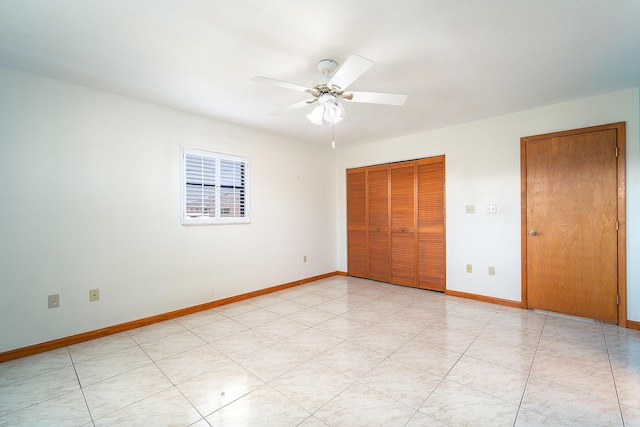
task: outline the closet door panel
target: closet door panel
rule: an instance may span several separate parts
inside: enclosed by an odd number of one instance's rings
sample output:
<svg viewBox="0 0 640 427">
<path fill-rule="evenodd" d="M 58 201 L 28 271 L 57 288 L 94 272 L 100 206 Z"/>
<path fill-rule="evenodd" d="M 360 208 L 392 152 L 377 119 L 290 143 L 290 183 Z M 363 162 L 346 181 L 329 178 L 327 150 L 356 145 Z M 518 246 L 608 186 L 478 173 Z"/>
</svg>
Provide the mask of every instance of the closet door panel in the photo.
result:
<svg viewBox="0 0 640 427">
<path fill-rule="evenodd" d="M 446 254 L 445 239 L 445 169 L 444 156 L 439 156 L 418 161 L 417 169 L 418 215 L 418 274 L 417 287 L 435 290 L 445 290 L 446 281 L 445 272 L 445 252 Z"/>
<path fill-rule="evenodd" d="M 390 169 L 391 185 L 391 199 L 390 203 L 391 217 L 391 283 L 411 286 L 415 286 L 415 262 L 416 254 L 415 231 L 415 171 L 416 163 L 412 161 L 392 164 Z"/>
<path fill-rule="evenodd" d="M 389 230 L 389 165 L 377 166 L 369 167 L 367 171 L 367 193 L 368 211 L 367 215 L 368 223 L 368 249 L 369 253 L 368 260 L 369 272 L 368 277 L 375 280 L 389 281 L 390 273 L 390 253 Z"/>
<path fill-rule="evenodd" d="M 352 276 L 363 277 L 367 277 L 367 253 L 366 230 L 348 230 L 348 274 Z"/>
<path fill-rule="evenodd" d="M 366 208 L 366 168 L 347 170 L 347 235 L 348 257 L 348 274 L 354 276 L 367 277 L 368 271 L 367 231 L 366 228 L 367 213 Z"/>
</svg>

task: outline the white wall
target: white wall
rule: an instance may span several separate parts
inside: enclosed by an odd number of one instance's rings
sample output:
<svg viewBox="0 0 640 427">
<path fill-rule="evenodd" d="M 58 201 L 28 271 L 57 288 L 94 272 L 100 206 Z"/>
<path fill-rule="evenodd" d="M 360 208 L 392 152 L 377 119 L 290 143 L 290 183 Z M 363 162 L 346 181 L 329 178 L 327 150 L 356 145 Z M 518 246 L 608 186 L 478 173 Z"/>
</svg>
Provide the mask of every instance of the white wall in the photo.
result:
<svg viewBox="0 0 640 427">
<path fill-rule="evenodd" d="M 0 284 L 0 352 L 232 296 L 336 270 L 334 153 L 331 149 L 282 138 L 27 73 L 0 67 Z M 179 163 L 180 144 L 251 157 L 251 225 L 181 226 L 179 215 L 180 188 Z M 47 295 L 60 293 L 60 308 L 47 310 Z M 101 301 L 90 303 L 88 291 L 99 287 Z M 308 263 L 302 264 L 303 254 L 308 256 Z"/>
<path fill-rule="evenodd" d="M 636 261 L 640 258 L 640 201 L 639 109 L 638 88 L 622 91 L 422 133 L 339 150 L 337 154 L 337 200 L 338 270 L 347 271 L 346 242 L 346 220 L 345 169 L 354 167 L 446 154 L 447 262 L 447 289 L 521 302 L 520 175 L 520 137 L 622 121 L 627 121 L 627 251 L 628 269 L 627 274 L 628 320 L 640 320 L 640 267 Z M 485 204 L 498 204 L 498 215 L 486 215 Z M 467 204 L 476 204 L 476 215 L 468 215 L 464 211 Z M 487 276 L 488 265 L 497 268 L 495 277 Z M 469 263 L 473 265 L 473 274 L 467 274 L 464 267 Z"/>
<path fill-rule="evenodd" d="M 639 108 L 638 89 L 633 89 L 337 151 L 287 139 L 19 71 L 0 67 L 0 318 L 0 352 L 63 337 L 333 271 L 346 269 L 345 168 L 445 154 L 447 158 L 447 283 L 449 289 L 520 301 L 520 194 L 519 137 L 618 121 L 627 121 L 628 319 L 640 321 L 640 266 L 636 261 L 640 255 L 640 197 Z M 180 144 L 245 156 L 251 159 L 252 223 L 248 225 L 182 226 L 179 220 L 179 158 Z M 60 293 L 60 308 L 46 309 L 47 295 Z M 482 213 L 486 203 L 498 203 L 499 214 L 492 216 Z M 101 300 L 90 304 L 87 291 L 99 287 Z M 465 204 L 476 204 L 477 214 L 465 215 Z M 464 264 L 473 263 L 474 274 L 464 274 Z M 486 275 L 488 265 L 496 266 L 496 277 Z"/>
</svg>

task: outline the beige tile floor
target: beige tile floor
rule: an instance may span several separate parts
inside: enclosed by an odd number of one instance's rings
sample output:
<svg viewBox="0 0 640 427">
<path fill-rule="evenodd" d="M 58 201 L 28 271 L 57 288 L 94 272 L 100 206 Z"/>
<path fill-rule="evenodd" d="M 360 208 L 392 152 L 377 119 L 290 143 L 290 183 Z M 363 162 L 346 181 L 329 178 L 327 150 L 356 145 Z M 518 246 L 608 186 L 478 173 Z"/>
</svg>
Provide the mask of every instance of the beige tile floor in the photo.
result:
<svg viewBox="0 0 640 427">
<path fill-rule="evenodd" d="M 289 426 L 640 426 L 640 332 L 576 318 L 504 307 L 415 289 L 352 278 L 334 277 L 286 290 L 34 356 L 0 364 L 0 426 L 227 426 L 258 425 Z"/>
</svg>

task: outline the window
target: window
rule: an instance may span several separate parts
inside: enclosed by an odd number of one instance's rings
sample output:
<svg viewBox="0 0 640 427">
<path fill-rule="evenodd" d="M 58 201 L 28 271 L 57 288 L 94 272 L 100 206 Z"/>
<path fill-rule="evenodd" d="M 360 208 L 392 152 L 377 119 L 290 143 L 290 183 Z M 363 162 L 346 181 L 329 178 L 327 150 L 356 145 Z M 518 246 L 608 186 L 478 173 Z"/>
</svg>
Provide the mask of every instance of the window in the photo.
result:
<svg viewBox="0 0 640 427">
<path fill-rule="evenodd" d="M 181 216 L 182 224 L 210 224 L 233 223 L 250 223 L 249 208 L 249 163 L 247 158 L 188 148 L 182 148 L 182 197 Z"/>
</svg>

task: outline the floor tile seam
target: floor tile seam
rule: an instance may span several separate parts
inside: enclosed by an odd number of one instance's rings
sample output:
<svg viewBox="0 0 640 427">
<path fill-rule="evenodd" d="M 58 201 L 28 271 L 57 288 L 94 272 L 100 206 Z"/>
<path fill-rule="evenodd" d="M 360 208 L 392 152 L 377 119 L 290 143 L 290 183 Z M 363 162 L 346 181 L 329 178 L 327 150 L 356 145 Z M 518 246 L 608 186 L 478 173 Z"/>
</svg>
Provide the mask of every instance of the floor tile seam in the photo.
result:
<svg viewBox="0 0 640 427">
<path fill-rule="evenodd" d="M 274 381 L 278 378 L 275 378 L 268 383 L 265 383 L 269 386 L 274 390 L 279 393 L 286 397 L 286 398 L 302 408 L 303 409 L 310 414 L 309 417 L 313 416 L 325 406 L 341 394 L 347 389 L 357 383 L 358 381 L 344 374 L 341 374 L 350 379 L 352 381 L 343 388 L 334 396 L 326 402 L 319 407 L 313 411 L 307 409 L 286 394 L 285 392 L 281 391 L 273 385 L 272 386 L 271 381 Z M 336 372 L 341 373 L 329 367 L 328 368 Z"/>
<path fill-rule="evenodd" d="M 150 397 L 163 392 L 175 386 L 165 373 L 157 364 L 138 343 L 138 346 L 145 354 L 149 359 L 150 363 L 142 365 L 101 380 L 97 382 L 84 386 L 80 385 L 87 408 L 91 417 L 93 423 L 95 424 L 95 420 L 99 419 L 137 403 Z M 164 389 L 138 400 L 122 408 L 120 408 L 116 411 L 113 411 L 98 418 L 94 418 L 87 400 L 84 390 L 86 388 L 99 383 L 133 371 L 147 366 L 153 364 L 162 374 L 167 380 L 170 385 Z M 80 382 L 79 376 L 78 378 L 79 384 Z"/>
<path fill-rule="evenodd" d="M 618 408 L 620 412 L 620 416 L 624 427 L 625 423 L 624 418 L 624 414 L 622 408 L 622 403 L 620 399 L 620 394 L 618 389 L 618 385 L 616 379 L 616 377 L 611 359 L 611 355 L 609 350 L 606 333 L 603 325 L 603 332 L 606 350 L 607 350 L 607 355 L 609 363 L 610 370 L 612 377 L 618 405 Z"/>
<path fill-rule="evenodd" d="M 494 304 L 487 306 L 483 305 L 479 305 L 472 303 L 465 302 L 461 302 L 457 304 L 456 308 L 463 308 L 461 307 L 477 310 L 481 310 L 481 311 L 493 313 L 494 315 L 500 312 L 498 307 Z"/>
<path fill-rule="evenodd" d="M 326 351 L 315 356 L 310 359 L 325 366 L 325 367 L 337 372 L 357 382 L 361 378 L 365 376 L 374 369 L 385 361 L 391 357 L 391 355 L 385 355 L 376 351 L 372 350 L 351 342 L 347 341 L 349 344 L 354 345 L 363 349 L 367 351 L 373 352 L 380 355 L 384 357 L 381 361 L 377 363 L 364 373 L 357 377 L 358 378 L 353 377 L 348 374 L 339 371 L 326 364 L 319 360 L 315 359 L 323 354 L 327 352 Z M 334 346 L 330 348 L 334 348 L 343 343 L 339 343 Z M 328 351 L 331 349 L 326 350 Z"/>
<path fill-rule="evenodd" d="M 175 357 L 196 349 L 207 346 L 213 346 L 209 342 L 200 337 L 196 334 L 192 332 L 196 337 L 203 341 L 194 347 L 190 347 L 182 348 L 176 353 L 165 355 L 163 355 L 159 358 L 153 358 L 141 345 L 140 348 L 150 360 L 154 363 L 173 357 Z"/>
<path fill-rule="evenodd" d="M 471 343 L 467 345 L 463 352 L 457 351 L 440 344 L 440 343 L 428 340 L 427 338 L 421 337 L 417 337 L 419 338 L 414 337 L 414 338 L 410 340 L 402 346 L 395 351 L 397 351 L 406 345 L 414 341 L 420 341 L 439 350 L 443 350 L 450 353 L 454 353 L 459 356 L 463 356 L 475 340 L 475 337 Z"/>
<path fill-rule="evenodd" d="M 72 361 L 67 365 L 54 367 L 45 371 L 32 375 L 25 376 L 4 384 L 0 384 L 0 392 L 4 387 L 8 387 L 16 384 L 34 379 L 57 371 L 61 369 L 68 368 L 73 366 Z"/>
<path fill-rule="evenodd" d="M 543 334 L 541 337 L 541 340 L 543 343 L 549 340 L 553 340 L 566 343 L 570 345 L 573 344 L 591 348 L 602 351 L 607 351 L 606 345 L 602 344 L 602 345 L 597 343 L 573 338 L 574 337 L 560 336 L 552 336 Z"/>
<path fill-rule="evenodd" d="M 197 328 L 211 324 L 224 319 L 208 319 L 207 321 L 200 323 L 188 325 L 186 325 L 180 322 L 180 318 L 188 316 L 190 315 L 186 315 L 174 319 L 176 323 L 188 330 L 196 329 Z M 223 316 L 217 313 L 215 313 L 219 316 Z M 184 323 L 192 323 L 188 321 Z"/>
<path fill-rule="evenodd" d="M 504 398 L 480 389 L 472 385 L 466 384 L 459 381 L 448 378 L 448 373 L 443 379 L 457 384 L 459 385 L 473 390 L 484 395 L 492 397 L 515 407 L 520 407 L 520 403 L 515 403 L 504 399 Z M 524 393 L 524 386 L 523 391 Z"/>
<path fill-rule="evenodd" d="M 536 355 L 544 356 L 545 359 L 541 359 L 547 361 L 550 359 L 558 361 L 563 361 L 568 363 L 573 366 L 576 366 L 585 370 L 590 369 L 601 373 L 605 373 L 610 374 L 615 378 L 615 374 L 611 366 L 605 368 L 599 367 L 595 365 L 590 365 L 581 361 L 566 357 L 560 357 L 546 353 L 546 349 L 541 352 L 537 350 Z"/>
<path fill-rule="evenodd" d="M 264 382 L 266 383 L 257 388 L 251 391 L 253 392 L 260 388 L 264 387 L 268 387 L 273 391 L 277 393 L 309 414 L 305 419 L 313 415 L 313 413 L 305 408 L 297 402 L 288 396 L 284 393 L 280 391 L 270 384 L 270 382 Z M 249 392 L 247 395 L 250 394 Z"/>
<path fill-rule="evenodd" d="M 421 411 L 418 408 L 415 412 L 404 425 L 404 427 L 405 427 L 410 424 L 414 417 L 418 414 L 428 417 L 440 423 L 445 426 L 450 427 L 457 427 L 437 418 L 431 415 Z M 425 403 L 423 402 L 421 406 Z"/>
<path fill-rule="evenodd" d="M 86 359 L 76 360 L 74 359 L 73 355 L 70 350 L 70 356 L 73 364 L 78 364 L 78 365 L 93 361 L 96 359 L 103 357 L 106 357 L 118 352 L 127 350 L 135 347 L 139 347 L 139 344 L 132 339 L 132 344 L 125 347 L 99 354 L 100 355 L 90 357 Z"/>
<path fill-rule="evenodd" d="M 604 397 L 600 395 L 584 390 L 575 387 L 567 384 L 556 381 L 552 379 L 541 377 L 532 373 L 529 377 L 533 377 L 535 379 L 540 380 L 564 387 L 569 389 L 595 397 L 599 399 L 607 401 L 612 403 L 616 403 L 620 404 L 616 390 L 616 400 L 610 398 Z"/>
<path fill-rule="evenodd" d="M 263 310 L 265 310 L 269 312 L 277 315 L 281 317 L 285 317 L 287 318 L 293 314 L 299 313 L 302 311 L 307 310 L 312 307 L 310 307 L 304 306 L 306 307 L 302 308 L 299 310 L 294 311 L 290 313 L 284 314 L 276 313 L 275 311 L 271 310 L 269 310 L 269 307 L 264 307 Z"/>
<path fill-rule="evenodd" d="M 553 420 L 555 422 L 563 426 L 570 427 L 572 427 L 572 425 L 560 419 L 550 415 L 539 412 L 538 410 L 527 407 L 520 405 L 514 422 L 515 423 L 516 423 L 520 414 L 520 409 L 523 409 L 529 412 L 535 413 L 536 414 L 542 417 Z"/>
<path fill-rule="evenodd" d="M 235 355 L 225 351 L 222 349 L 214 346 L 212 347 L 228 358 L 236 363 L 240 364 L 240 361 L 235 359 L 240 359 L 244 357 L 249 357 L 259 352 L 270 348 L 279 346 L 284 348 L 288 351 L 291 351 L 297 354 L 306 357 L 308 356 L 301 352 L 296 349 L 286 345 L 279 341 L 271 340 L 275 341 L 263 347 L 255 349 L 247 353 L 241 354 L 240 355 L 236 354 Z"/>
<path fill-rule="evenodd" d="M 197 407 L 182 391 L 178 386 L 179 385 L 171 383 L 175 389 L 196 412 L 200 415 L 201 419 L 206 421 L 205 418 L 211 415 L 228 404 L 221 407 L 213 411 L 209 414 L 206 415 L 201 412 Z M 196 421 L 195 423 L 192 423 L 192 425 L 198 422 L 200 421 Z M 237 399 L 233 401 L 234 403 Z M 229 404 L 231 403 L 233 402 L 229 402 Z M 197 375 L 196 377 L 193 378 L 197 378 Z"/>
<path fill-rule="evenodd" d="M 483 341 L 487 341 L 494 344 L 499 345 L 515 348 L 525 352 L 532 353 L 534 353 L 538 351 L 540 344 L 538 340 L 536 343 L 536 348 L 534 349 L 522 347 L 518 345 L 511 344 L 503 342 L 495 341 L 494 339 L 481 336 L 483 332 L 480 332 L 477 336 L 476 338 L 478 338 Z"/>
<path fill-rule="evenodd" d="M 328 401 L 319 408 L 315 410 L 312 414 L 313 416 L 320 411 L 325 407 L 338 398 L 348 389 L 357 384 L 375 392 L 379 393 L 408 408 L 415 411 L 413 415 L 409 419 L 407 422 L 415 415 L 416 410 L 383 392 L 365 384 L 360 382 L 359 379 L 363 377 L 364 375 L 359 378 L 353 380 L 353 382 L 338 393 Z M 324 422 L 321 418 L 317 417 L 315 418 L 319 418 L 324 424 Z"/>
<path fill-rule="evenodd" d="M 107 413 L 96 418 L 91 413 L 92 421 L 95 425 L 95 422 L 105 418 L 111 415 L 121 411 L 146 400 L 159 394 L 165 392 L 170 389 L 175 387 L 171 382 L 171 385 L 161 390 L 155 392 L 115 410 Z"/>
<path fill-rule="evenodd" d="M 77 384 L 77 388 L 59 393 L 38 401 L 32 403 L 27 405 L 11 411 L 4 414 L 0 414 L 0 419 L 6 416 L 32 407 L 57 398 L 77 391 L 82 390 L 82 386 L 79 381 L 79 379 L 74 367 L 72 366 L 74 370 L 75 382 Z M 26 381 L 35 378 L 39 377 L 40 375 L 36 376 L 25 380 Z M 5 387 L 1 385 L 0 390 Z M 15 382 L 10 385 L 16 384 Z"/>
<path fill-rule="evenodd" d="M 385 392 L 367 384 L 361 381 L 365 376 L 375 368 L 372 368 L 369 372 L 353 382 L 356 383 L 382 394 L 387 397 L 397 402 L 402 404 L 407 407 L 414 410 L 414 414 L 419 411 L 420 408 L 428 398 L 442 382 L 444 378 L 438 376 L 440 379 L 438 383 L 434 389 L 429 392 L 428 396 L 424 399 L 422 401 L 415 409 L 405 403 Z"/>
<path fill-rule="evenodd" d="M 522 334 L 527 335 L 540 337 L 542 330 L 542 325 L 534 331 L 528 331 L 522 328 L 521 328 L 506 324 L 502 324 L 497 322 L 493 322 L 493 318 L 487 326 L 499 327 L 513 331 L 516 331 Z"/>
<path fill-rule="evenodd" d="M 100 379 L 101 380 L 91 382 L 83 385 L 81 380 L 81 387 L 84 388 L 90 387 L 100 383 L 131 372 L 141 368 L 146 367 L 156 363 L 151 359 L 148 360 L 150 361 L 139 366 L 133 367 L 124 371 L 116 373 Z"/>
<path fill-rule="evenodd" d="M 60 397 L 80 391 L 83 393 L 83 397 L 84 399 L 84 394 L 81 387 L 77 388 L 79 389 L 70 390 L 47 398 L 27 405 L 3 414 L 0 413 L 0 421 L 6 417 L 28 409 L 58 398 Z M 85 403 L 86 405 L 86 398 Z"/>
<path fill-rule="evenodd" d="M 469 343 L 462 353 L 460 357 L 456 363 L 457 364 L 461 357 L 464 356 L 474 343 L 477 341 L 481 334 L 482 334 L 489 324 L 488 321 L 477 334 L 468 334 L 466 335 L 473 336 L 474 336 L 473 340 Z M 451 370 L 453 367 L 447 372 L 447 376 Z"/>
<path fill-rule="evenodd" d="M 197 334 L 190 329 L 185 328 L 185 330 L 183 331 L 178 332 L 174 334 L 170 334 L 163 337 L 148 341 L 138 344 L 138 345 L 141 349 L 143 345 L 145 345 L 164 339 L 178 335 L 188 333 L 197 338 L 205 343 L 207 342 Z M 181 353 L 176 353 L 178 354 L 185 353 L 183 352 L 179 352 Z M 187 351 L 189 350 L 184 350 Z"/>
<path fill-rule="evenodd" d="M 201 417 L 203 419 L 210 415 L 206 415 L 202 414 L 198 408 L 184 394 L 178 385 L 183 384 L 194 379 L 204 375 L 216 369 L 215 367 L 210 369 L 182 382 L 178 383 L 174 383 L 164 371 L 154 360 L 153 362 L 156 367 L 169 382 L 172 385 L 166 389 L 154 394 L 154 395 L 165 391 L 173 387 L 194 409 Z M 237 362 L 229 357 L 225 355 L 227 357 L 232 361 L 237 364 L 241 366 L 250 373 L 256 376 Z M 213 350 L 219 351 L 219 350 L 207 343 L 211 347 L 215 349 Z M 265 382 L 260 379 L 260 381 Z"/>
<path fill-rule="evenodd" d="M 278 319 L 273 319 L 269 321 L 263 323 L 259 325 L 256 325 L 252 327 L 248 328 L 257 331 L 255 332 L 260 332 L 254 329 L 283 319 L 291 321 L 303 326 L 306 328 L 310 328 L 309 326 L 305 324 L 294 319 L 289 319 L 288 317 L 284 316 L 280 316 L 280 318 Z M 307 307 L 307 309 L 309 308 L 311 307 Z M 296 333 L 292 334 L 295 335 L 295 334 Z"/>
<path fill-rule="evenodd" d="M 539 322 L 537 321 L 533 323 L 526 322 L 514 322 L 495 316 L 490 323 L 492 325 L 516 330 L 520 331 L 524 333 L 535 334 L 539 334 L 542 330 L 544 322 Z M 511 316 L 515 319 L 518 318 L 515 316 Z M 512 323 L 519 323 L 517 326 Z"/>
<path fill-rule="evenodd" d="M 178 324 L 181 328 L 182 326 L 183 330 L 171 333 L 157 337 L 152 339 L 139 342 L 132 336 L 130 335 L 131 339 L 139 346 L 146 344 L 175 335 L 188 331 L 192 333 L 194 333 L 189 329 L 188 329 L 176 322 L 174 323 Z M 128 330 L 127 333 L 129 333 Z"/>
<path fill-rule="evenodd" d="M 531 377 L 531 373 L 533 368 L 540 344 L 540 340 L 546 324 L 548 314 L 544 316 L 544 322 L 540 331 L 539 336 L 536 347 L 529 368 L 521 396 L 516 413 L 516 417 L 514 421 L 514 427 L 517 420 L 521 410 L 523 404 L 529 382 Z"/>
<path fill-rule="evenodd" d="M 257 378 L 265 384 L 267 384 L 272 381 L 298 368 L 305 363 L 309 361 L 314 359 L 314 357 L 310 357 L 306 355 L 295 350 L 285 346 L 279 343 L 276 344 L 286 348 L 288 351 L 292 351 L 298 355 L 303 357 L 303 361 L 298 363 L 294 363 L 290 368 L 269 380 L 265 380 L 247 366 L 246 365 L 246 361 L 244 364 L 241 360 L 237 360 L 228 356 L 232 361 L 241 367 L 252 375 Z"/>
</svg>

